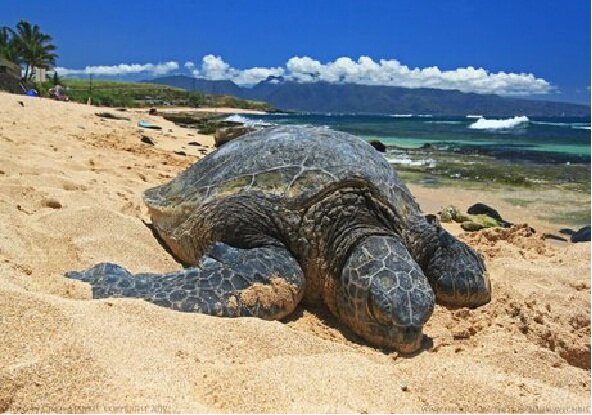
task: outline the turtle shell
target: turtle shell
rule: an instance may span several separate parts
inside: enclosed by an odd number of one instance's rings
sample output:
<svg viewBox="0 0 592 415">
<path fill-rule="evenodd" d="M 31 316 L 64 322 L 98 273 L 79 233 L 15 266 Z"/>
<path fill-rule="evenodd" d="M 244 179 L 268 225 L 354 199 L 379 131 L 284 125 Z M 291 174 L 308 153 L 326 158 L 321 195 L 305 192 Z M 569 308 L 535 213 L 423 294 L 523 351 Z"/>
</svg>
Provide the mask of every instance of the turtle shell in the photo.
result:
<svg viewBox="0 0 592 415">
<path fill-rule="evenodd" d="M 405 204 L 405 211 L 418 208 L 411 195 L 394 170 L 380 153 L 360 137 L 324 128 L 316 128 L 297 126 L 282 126 L 258 131 L 233 140 L 194 164 L 170 182 L 147 190 L 143 197 L 155 222 L 162 228 L 171 228 L 187 218 L 195 208 L 215 199 L 247 192 L 252 192 L 287 199 L 296 204 L 304 202 L 332 184 L 349 179 L 363 179 L 372 184 L 395 209 Z"/>
</svg>

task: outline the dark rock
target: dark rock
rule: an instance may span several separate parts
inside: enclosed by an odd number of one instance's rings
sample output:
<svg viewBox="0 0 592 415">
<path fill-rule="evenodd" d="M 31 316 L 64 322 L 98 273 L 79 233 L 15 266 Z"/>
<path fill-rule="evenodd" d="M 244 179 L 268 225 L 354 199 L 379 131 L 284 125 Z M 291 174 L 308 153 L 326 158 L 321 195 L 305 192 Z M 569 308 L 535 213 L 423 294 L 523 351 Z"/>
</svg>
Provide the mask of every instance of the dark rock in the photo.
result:
<svg viewBox="0 0 592 415">
<path fill-rule="evenodd" d="M 470 214 L 483 214 L 488 216 L 504 225 L 506 227 L 508 227 L 512 224 L 502 219 L 502 218 L 498 211 L 491 207 L 485 204 L 481 203 L 477 203 L 469 207 L 467 212 Z"/>
<path fill-rule="evenodd" d="M 581 228 L 577 231 L 571 235 L 571 242 L 575 243 L 580 242 L 587 242 L 591 240 L 591 227 L 592 226 L 588 225 L 586 226 Z"/>
<path fill-rule="evenodd" d="M 158 112 L 156 108 L 150 108 L 148 114 L 151 115 L 155 116 L 158 115 Z"/>
<path fill-rule="evenodd" d="M 385 146 L 381 141 L 377 140 L 370 140 L 368 143 L 375 149 L 380 152 L 384 152 L 386 151 L 386 147 Z"/>
<path fill-rule="evenodd" d="M 570 236 L 574 234 L 576 232 L 572 229 L 568 228 L 561 228 L 560 230 L 559 228 L 559 233 Z"/>
<path fill-rule="evenodd" d="M 184 156 L 186 156 L 186 153 L 183 151 L 175 151 L 174 154 Z"/>
<path fill-rule="evenodd" d="M 42 203 L 43 206 L 46 207 L 54 209 L 60 209 L 62 208 L 62 204 L 58 201 L 54 199 L 44 199 Z"/>
<path fill-rule="evenodd" d="M 466 221 L 461 224 L 461 228 L 466 231 L 471 232 L 477 231 L 484 228 L 485 227 L 481 224 L 476 222 L 470 221 Z"/>
<path fill-rule="evenodd" d="M 125 112 L 127 112 L 127 108 L 116 108 L 116 111 Z"/>
<path fill-rule="evenodd" d="M 440 182 L 438 178 L 436 177 L 427 177 L 420 179 L 419 182 L 426 185 L 436 185 Z"/>
<path fill-rule="evenodd" d="M 566 238 L 562 236 L 549 233 L 543 233 L 543 239 L 548 240 L 567 241 L 567 239 Z"/>
<path fill-rule="evenodd" d="M 193 142 L 189 142 L 188 145 L 193 146 L 202 146 L 199 142 L 191 141 Z"/>
<path fill-rule="evenodd" d="M 116 115 L 109 112 L 96 112 L 95 115 L 102 118 L 117 120 L 124 120 L 129 121 L 130 119 L 131 118 Z"/>
<path fill-rule="evenodd" d="M 238 126 L 240 127 L 234 127 L 218 128 L 215 133 L 215 146 L 219 147 L 231 140 L 255 130 L 254 128 L 250 127 Z"/>
<path fill-rule="evenodd" d="M 435 146 L 431 143 L 425 143 L 419 148 L 422 150 L 433 151 L 437 150 Z"/>
<path fill-rule="evenodd" d="M 453 222 L 462 223 L 467 221 L 471 221 L 473 219 L 469 215 L 463 214 L 459 208 L 453 205 L 451 205 L 446 207 L 439 213 L 441 222 L 445 223 L 449 223 Z"/>
<path fill-rule="evenodd" d="M 212 131 L 208 134 L 213 134 L 216 128 L 230 127 L 237 126 L 241 126 L 242 124 L 237 122 L 225 120 L 225 115 L 214 113 L 209 113 L 176 112 L 172 113 L 161 114 L 163 118 L 176 124 L 188 128 L 196 128 L 203 131 Z"/>
<path fill-rule="evenodd" d="M 154 145 L 154 143 L 150 137 L 143 135 L 141 138 L 141 142 L 146 143 L 144 144 Z"/>
<path fill-rule="evenodd" d="M 0 91 L 4 91 L 17 94 L 23 94 L 24 90 L 26 90 L 32 87 L 32 83 L 21 81 L 20 76 L 20 69 L 16 64 L 15 66 L 16 70 L 12 73 L 8 73 L 0 72 Z M 1 56 L 0 60 L 2 60 Z"/>
<path fill-rule="evenodd" d="M 439 220 L 437 215 L 435 214 L 426 214 L 425 217 L 429 224 L 439 224 Z"/>
</svg>

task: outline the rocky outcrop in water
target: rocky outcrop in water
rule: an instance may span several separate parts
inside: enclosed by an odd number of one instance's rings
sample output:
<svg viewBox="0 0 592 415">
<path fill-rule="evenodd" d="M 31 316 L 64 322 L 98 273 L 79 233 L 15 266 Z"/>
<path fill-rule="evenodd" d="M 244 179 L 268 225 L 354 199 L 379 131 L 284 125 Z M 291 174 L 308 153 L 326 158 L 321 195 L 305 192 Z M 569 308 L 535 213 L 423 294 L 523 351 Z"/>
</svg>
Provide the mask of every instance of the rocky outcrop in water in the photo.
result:
<svg viewBox="0 0 592 415">
<path fill-rule="evenodd" d="M 214 136 L 215 140 L 215 146 L 219 147 L 231 140 L 255 130 L 256 129 L 252 127 L 240 126 L 232 127 L 221 128 L 217 129 Z"/>
<path fill-rule="evenodd" d="M 461 224 L 462 229 L 469 232 L 477 231 L 485 228 L 502 227 L 507 227 L 511 224 L 503 220 L 497 211 L 483 204 L 477 204 L 469 208 L 469 213 L 463 213 L 458 207 L 451 205 L 444 208 L 440 213 L 440 222 L 447 223 L 455 222 Z M 481 207 L 473 208 L 478 205 L 482 205 Z"/>
<path fill-rule="evenodd" d="M 575 243 L 580 242 L 586 242 L 591 241 L 591 227 L 592 226 L 588 225 L 586 226 L 581 228 L 577 231 L 572 234 L 570 240 L 571 238 L 571 242 Z"/>
</svg>

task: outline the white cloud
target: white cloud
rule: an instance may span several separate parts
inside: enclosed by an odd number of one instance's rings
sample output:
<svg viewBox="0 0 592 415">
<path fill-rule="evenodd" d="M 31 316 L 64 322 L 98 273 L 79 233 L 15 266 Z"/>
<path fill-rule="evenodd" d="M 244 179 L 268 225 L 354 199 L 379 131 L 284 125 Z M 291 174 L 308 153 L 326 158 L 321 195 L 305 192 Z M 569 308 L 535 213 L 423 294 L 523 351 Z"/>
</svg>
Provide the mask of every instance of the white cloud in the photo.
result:
<svg viewBox="0 0 592 415">
<path fill-rule="evenodd" d="M 423 68 L 410 68 L 396 60 L 381 60 L 377 62 L 366 56 L 362 56 L 356 62 L 349 58 L 339 58 L 334 61 L 325 64 L 307 57 L 293 57 L 286 63 L 291 79 L 306 82 L 320 80 L 331 82 L 346 82 L 367 85 L 386 85 L 416 88 L 457 89 L 464 92 L 493 93 L 504 95 L 526 95 L 550 92 L 553 87 L 549 82 L 541 78 L 536 78 L 533 74 L 500 72 L 494 73 L 489 72 L 482 68 L 477 69 L 471 66 L 452 70 L 442 70 L 435 66 Z"/>
<path fill-rule="evenodd" d="M 318 61 L 312 59 L 308 57 L 293 57 L 287 61 L 286 66 L 293 79 L 306 82 L 318 80 L 322 69 L 322 64 Z"/>
<path fill-rule="evenodd" d="M 276 77 L 283 76 L 285 72 L 283 68 L 279 67 L 273 68 L 256 67 L 241 71 L 240 71 L 239 75 L 232 80 L 239 85 L 253 85 L 258 83 L 270 77 Z"/>
<path fill-rule="evenodd" d="M 225 80 L 229 79 L 233 77 L 232 73 L 237 71 L 230 67 L 230 65 L 223 61 L 220 57 L 210 54 L 203 57 L 202 62 L 202 68 L 200 74 L 207 79 L 214 80 Z"/>
<path fill-rule="evenodd" d="M 293 57 L 287 61 L 285 67 L 273 67 L 267 68 L 257 67 L 241 70 L 232 67 L 219 56 L 208 55 L 203 58 L 202 69 L 193 71 L 194 75 L 213 80 L 230 80 L 240 85 L 251 86 L 271 76 L 282 76 L 286 79 L 302 82 L 325 81 L 335 83 L 350 83 L 366 85 L 384 85 L 414 88 L 457 89 L 464 92 L 491 93 L 503 95 L 526 95 L 548 93 L 554 88 L 549 82 L 530 73 L 510 73 L 502 72 L 492 73 L 482 68 L 467 67 L 450 70 L 441 70 L 436 66 L 421 68 L 410 68 L 393 59 L 376 61 L 364 55 L 355 61 L 348 57 L 342 57 L 324 64 L 309 57 Z"/>
<path fill-rule="evenodd" d="M 141 73 L 150 73 L 153 75 L 162 75 L 175 70 L 179 69 L 179 63 L 172 61 L 154 64 L 150 63 L 142 64 L 123 64 L 108 66 L 87 66 L 83 69 L 71 69 L 60 67 L 56 67 L 55 70 L 62 76 L 91 74 L 111 76 L 120 75 L 125 75 Z"/>
<path fill-rule="evenodd" d="M 194 76 L 198 76 L 210 80 L 230 80 L 241 86 L 252 86 L 266 79 L 271 76 L 282 76 L 285 72 L 283 68 L 279 67 L 275 68 L 255 67 L 243 70 L 233 68 L 220 57 L 210 54 L 202 58 L 202 66 L 200 70 L 195 69 L 192 72 Z"/>
<path fill-rule="evenodd" d="M 356 60 L 346 57 L 341 57 L 331 62 L 323 63 L 307 56 L 290 58 L 282 67 L 255 67 L 244 69 L 238 69 L 233 67 L 219 56 L 208 54 L 202 58 L 201 68 L 191 61 L 185 62 L 184 67 L 195 76 L 211 80 L 230 80 L 241 86 L 252 86 L 270 77 L 278 77 L 299 82 L 325 81 L 335 83 L 351 83 L 365 85 L 381 85 L 414 88 L 456 89 L 464 92 L 489 93 L 510 96 L 523 96 L 547 93 L 558 90 L 545 79 L 536 77 L 531 73 L 490 72 L 485 69 L 471 66 L 447 70 L 443 70 L 435 66 L 420 68 L 411 68 L 394 59 L 383 59 L 376 61 L 367 56 L 362 56 Z M 89 66 L 83 69 L 75 69 L 57 68 L 59 74 L 66 76 L 79 74 L 122 75 L 140 73 L 150 73 L 156 76 L 176 70 L 180 67 L 176 61 L 155 64 L 123 64 L 112 66 Z"/>
</svg>

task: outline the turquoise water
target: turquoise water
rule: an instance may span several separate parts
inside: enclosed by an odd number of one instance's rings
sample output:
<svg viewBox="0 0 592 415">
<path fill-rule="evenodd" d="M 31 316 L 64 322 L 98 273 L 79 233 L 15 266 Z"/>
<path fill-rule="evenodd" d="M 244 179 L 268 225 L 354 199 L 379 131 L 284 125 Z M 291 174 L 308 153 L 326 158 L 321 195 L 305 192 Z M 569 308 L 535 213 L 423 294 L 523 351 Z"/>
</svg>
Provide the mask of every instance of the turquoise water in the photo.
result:
<svg viewBox="0 0 592 415">
<path fill-rule="evenodd" d="M 408 148 L 418 148 L 429 143 L 440 149 L 455 152 L 474 152 L 491 155 L 498 158 L 521 159 L 546 163 L 562 163 L 567 162 L 590 163 L 590 119 L 561 117 L 503 119 L 502 117 L 488 117 L 478 122 L 478 118 L 451 117 L 365 115 L 337 114 L 270 114 L 244 116 L 252 121 L 260 121 L 276 124 L 300 124 L 322 126 L 358 135 L 367 139 L 377 139 L 389 146 Z M 474 126 L 484 126 L 484 129 L 475 129 Z"/>
</svg>

